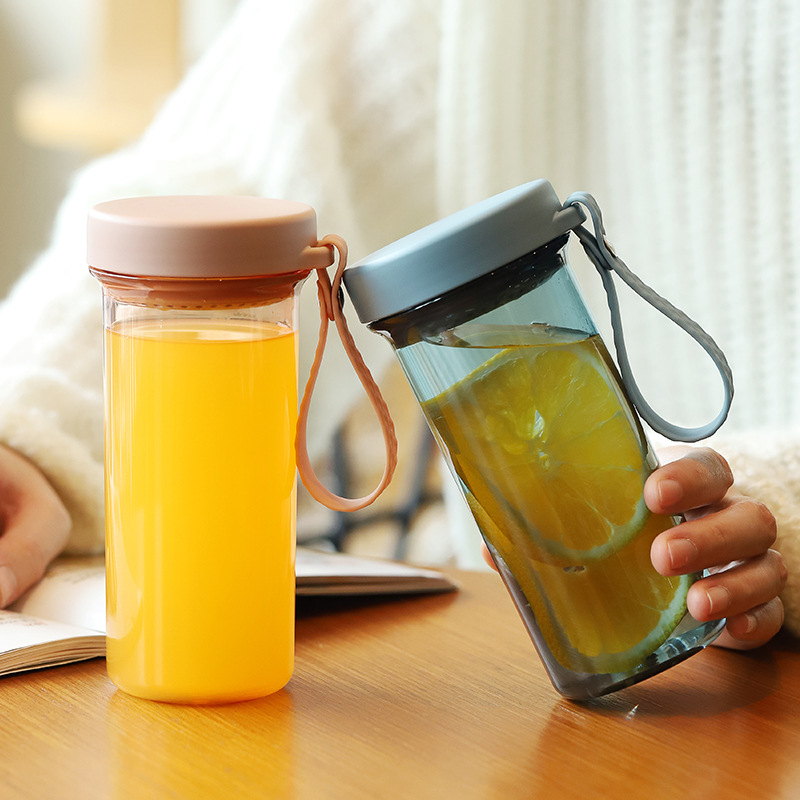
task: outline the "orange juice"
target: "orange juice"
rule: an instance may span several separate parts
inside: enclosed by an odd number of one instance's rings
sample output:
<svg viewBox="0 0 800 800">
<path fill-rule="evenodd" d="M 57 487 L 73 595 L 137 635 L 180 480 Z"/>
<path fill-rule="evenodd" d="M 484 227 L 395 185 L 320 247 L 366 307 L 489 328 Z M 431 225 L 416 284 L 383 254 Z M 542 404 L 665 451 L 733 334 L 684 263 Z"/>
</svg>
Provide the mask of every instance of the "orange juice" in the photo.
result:
<svg viewBox="0 0 800 800">
<path fill-rule="evenodd" d="M 259 321 L 187 316 L 116 323 L 105 332 L 106 406 L 106 494 L 108 585 L 108 670 L 114 682 L 126 692 L 147 698 L 179 702 L 226 702 L 266 695 L 283 687 L 292 674 L 294 642 L 295 430 L 297 409 L 295 333 L 289 328 Z"/>
</svg>

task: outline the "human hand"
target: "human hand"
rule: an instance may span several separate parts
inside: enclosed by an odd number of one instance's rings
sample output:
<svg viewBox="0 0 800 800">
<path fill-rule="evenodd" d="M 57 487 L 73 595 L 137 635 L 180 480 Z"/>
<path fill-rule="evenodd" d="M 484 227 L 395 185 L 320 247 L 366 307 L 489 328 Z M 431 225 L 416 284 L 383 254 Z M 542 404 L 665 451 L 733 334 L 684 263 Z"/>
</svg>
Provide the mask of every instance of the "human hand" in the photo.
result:
<svg viewBox="0 0 800 800">
<path fill-rule="evenodd" d="M 40 579 L 50 562 L 65 546 L 71 527 L 71 519 L 59 496 L 38 468 L 16 451 L 0 445 L 0 607 L 5 607 Z"/>
<path fill-rule="evenodd" d="M 667 576 L 699 572 L 706 569 L 713 573 L 691 585 L 687 598 L 688 611 L 700 622 L 727 617 L 726 628 L 714 644 L 737 649 L 750 649 L 766 643 L 778 632 L 783 622 L 783 605 L 778 595 L 785 585 L 787 574 L 781 555 L 771 548 L 776 539 L 776 523 L 771 513 L 762 503 L 731 491 L 733 477 L 726 460 L 712 449 L 681 447 L 669 447 L 661 453 L 663 465 L 648 478 L 644 488 L 645 501 L 652 512 L 662 514 L 683 514 L 687 521 L 656 536 L 651 549 L 651 559 L 658 572 Z"/>
</svg>

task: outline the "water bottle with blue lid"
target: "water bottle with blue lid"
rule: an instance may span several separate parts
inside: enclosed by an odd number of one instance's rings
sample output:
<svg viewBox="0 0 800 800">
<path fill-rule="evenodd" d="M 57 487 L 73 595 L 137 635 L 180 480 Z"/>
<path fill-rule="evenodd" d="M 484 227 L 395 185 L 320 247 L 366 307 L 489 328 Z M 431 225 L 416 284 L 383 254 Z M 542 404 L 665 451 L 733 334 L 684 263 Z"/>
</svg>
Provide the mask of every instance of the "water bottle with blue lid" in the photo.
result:
<svg viewBox="0 0 800 800">
<path fill-rule="evenodd" d="M 423 228 L 368 256 L 344 272 L 344 283 L 361 321 L 388 338 L 556 689 L 566 697 L 581 699 L 606 694 L 660 672 L 708 645 L 724 627 L 724 620 L 700 623 L 686 611 L 686 595 L 695 576 L 663 577 L 649 562 L 652 539 L 681 519 L 651 514 L 643 501 L 643 483 L 658 465 L 640 420 L 675 441 L 695 441 L 713 433 L 726 419 L 733 393 L 731 373 L 723 354 L 703 330 L 631 273 L 607 241 L 598 205 L 590 195 L 578 192 L 562 204 L 548 181 L 539 180 L 512 189 Z M 627 357 L 613 277 L 617 276 L 696 339 L 717 366 L 726 392 L 722 410 L 710 424 L 688 429 L 669 424 L 647 404 L 636 384 Z M 608 295 L 617 354 L 616 364 L 601 338 L 566 258 L 567 243 L 574 232 L 600 273 Z"/>
</svg>

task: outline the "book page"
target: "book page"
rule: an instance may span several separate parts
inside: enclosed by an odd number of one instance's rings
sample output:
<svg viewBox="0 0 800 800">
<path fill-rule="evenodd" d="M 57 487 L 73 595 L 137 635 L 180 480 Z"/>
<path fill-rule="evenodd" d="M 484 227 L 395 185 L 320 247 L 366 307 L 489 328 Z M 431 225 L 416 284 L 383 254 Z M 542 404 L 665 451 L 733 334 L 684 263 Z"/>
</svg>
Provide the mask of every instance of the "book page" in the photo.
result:
<svg viewBox="0 0 800 800">
<path fill-rule="evenodd" d="M 105 632 L 105 572 L 102 558 L 90 559 L 68 559 L 54 562 L 42 580 L 11 605 L 9 609 L 29 616 L 79 627 L 90 631 Z"/>
<path fill-rule="evenodd" d="M 93 638 L 98 633 L 62 623 L 42 619 L 6 610 L 0 610 L 0 641 L 2 641 L 2 652 L 10 651 L 72 639 Z"/>
<path fill-rule="evenodd" d="M 423 568 L 400 562 L 370 558 L 361 558 L 337 552 L 327 552 L 298 547 L 296 561 L 297 595 L 320 594 L 372 594 L 450 591 L 457 589 L 457 583 L 435 569 Z"/>
<path fill-rule="evenodd" d="M 354 557 L 347 554 L 323 552 L 300 547 L 296 553 L 297 595 L 319 595 L 408 593 L 450 591 L 458 588 L 453 581 L 436 570 L 417 567 L 399 562 Z M 85 559 L 67 558 L 56 561 L 39 583 L 8 607 L 9 611 L 40 619 L 73 626 L 96 632 L 105 632 L 105 571 L 102 557 Z"/>
<path fill-rule="evenodd" d="M 5 610 L 0 610 L 0 675 L 105 655 L 105 565 L 102 557 L 90 558 L 66 558 L 55 561 L 41 581 Z M 436 570 L 415 567 L 407 564 L 297 548 L 297 595 L 334 595 L 397 594 L 450 591 L 458 588 L 453 581 Z"/>
<path fill-rule="evenodd" d="M 0 610 L 0 676 L 37 668 L 59 665 L 105 655 L 105 635 L 61 623 L 44 620 L 7 610 Z"/>
</svg>

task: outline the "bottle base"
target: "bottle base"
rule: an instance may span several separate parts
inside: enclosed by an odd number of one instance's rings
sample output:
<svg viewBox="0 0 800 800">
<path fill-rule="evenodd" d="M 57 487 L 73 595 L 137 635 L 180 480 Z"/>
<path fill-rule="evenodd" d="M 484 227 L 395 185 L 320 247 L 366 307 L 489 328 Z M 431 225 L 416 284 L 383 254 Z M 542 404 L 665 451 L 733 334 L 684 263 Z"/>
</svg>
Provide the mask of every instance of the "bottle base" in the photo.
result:
<svg viewBox="0 0 800 800">
<path fill-rule="evenodd" d="M 666 642 L 649 655 L 638 665 L 624 672 L 591 674 L 574 672 L 563 668 L 557 663 L 548 664 L 546 656 L 542 656 L 551 681 L 558 692 L 567 699 L 579 701 L 591 700 L 620 690 L 641 682 L 673 667 L 704 649 L 715 640 L 724 628 L 726 620 L 716 620 L 705 623 L 699 623 L 687 614 L 684 620 Z"/>
<path fill-rule="evenodd" d="M 717 638 L 724 628 L 726 620 L 716 620 L 702 623 L 693 618 L 687 611 L 663 643 L 636 663 L 625 665 L 625 669 L 618 671 L 584 671 L 575 665 L 565 666 L 552 651 L 541 630 L 532 607 L 516 578 L 504 560 L 490 542 L 486 541 L 500 573 L 554 687 L 559 694 L 570 700 L 590 700 L 623 689 L 660 673 L 702 650 Z"/>
<path fill-rule="evenodd" d="M 256 685 L 233 687 L 222 689 L 217 688 L 204 690 L 197 687 L 155 686 L 129 682 L 116 676 L 109 672 L 109 677 L 113 684 L 123 693 L 140 699 L 167 704 L 205 706 L 231 704 L 259 699 L 278 692 L 287 685 L 292 673 L 274 682 Z"/>
<path fill-rule="evenodd" d="M 609 694 L 631 686 L 664 672 L 703 650 L 715 640 L 727 622 L 723 619 L 699 625 L 693 620 L 695 627 L 686 635 L 675 635 L 648 657 L 636 668 L 628 672 L 593 675 L 573 675 L 559 686 L 556 676 L 550 676 L 557 691 L 568 699 L 579 701 L 589 700 Z"/>
</svg>

